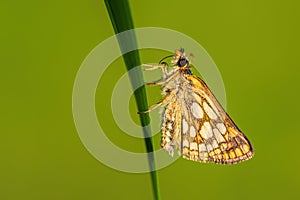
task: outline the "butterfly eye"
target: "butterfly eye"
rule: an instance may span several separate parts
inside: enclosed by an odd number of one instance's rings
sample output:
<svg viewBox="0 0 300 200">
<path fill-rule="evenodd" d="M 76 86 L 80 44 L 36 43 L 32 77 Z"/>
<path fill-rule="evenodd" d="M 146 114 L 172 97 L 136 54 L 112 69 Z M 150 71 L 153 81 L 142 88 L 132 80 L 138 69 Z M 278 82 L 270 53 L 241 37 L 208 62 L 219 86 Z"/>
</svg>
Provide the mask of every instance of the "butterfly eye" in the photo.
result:
<svg viewBox="0 0 300 200">
<path fill-rule="evenodd" d="M 188 60 L 184 58 L 180 58 L 182 59 L 179 59 L 178 63 L 177 63 L 179 67 L 181 67 L 185 66 L 188 62 Z"/>
</svg>

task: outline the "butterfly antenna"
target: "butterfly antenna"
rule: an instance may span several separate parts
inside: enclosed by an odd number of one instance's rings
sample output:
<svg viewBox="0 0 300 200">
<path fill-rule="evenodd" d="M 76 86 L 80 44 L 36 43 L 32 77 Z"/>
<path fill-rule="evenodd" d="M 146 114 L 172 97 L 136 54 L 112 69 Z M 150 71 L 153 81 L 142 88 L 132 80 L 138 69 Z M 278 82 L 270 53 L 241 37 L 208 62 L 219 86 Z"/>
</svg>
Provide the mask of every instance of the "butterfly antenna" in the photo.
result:
<svg viewBox="0 0 300 200">
<path fill-rule="evenodd" d="M 167 56 L 163 58 L 159 61 L 159 64 L 162 64 L 162 61 L 166 59 L 166 58 L 173 57 L 173 55 L 168 55 L 170 56 Z"/>
</svg>

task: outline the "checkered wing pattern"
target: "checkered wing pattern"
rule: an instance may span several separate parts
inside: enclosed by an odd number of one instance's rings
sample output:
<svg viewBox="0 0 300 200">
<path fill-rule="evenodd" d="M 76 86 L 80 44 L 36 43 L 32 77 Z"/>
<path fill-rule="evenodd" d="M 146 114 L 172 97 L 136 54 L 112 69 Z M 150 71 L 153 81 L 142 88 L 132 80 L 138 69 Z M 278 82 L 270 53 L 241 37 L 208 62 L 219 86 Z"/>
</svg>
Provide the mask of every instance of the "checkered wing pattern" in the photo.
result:
<svg viewBox="0 0 300 200">
<path fill-rule="evenodd" d="M 182 115 L 181 119 L 182 123 L 181 129 L 182 137 L 181 153 L 184 158 L 191 160 L 203 162 L 213 162 L 223 164 L 234 164 L 248 159 L 253 156 L 253 150 L 249 141 L 243 133 L 238 128 L 216 99 L 210 90 L 204 82 L 204 81 L 193 75 L 186 74 L 185 76 L 188 83 L 184 92 L 183 99 L 181 103 L 181 111 Z"/>
</svg>

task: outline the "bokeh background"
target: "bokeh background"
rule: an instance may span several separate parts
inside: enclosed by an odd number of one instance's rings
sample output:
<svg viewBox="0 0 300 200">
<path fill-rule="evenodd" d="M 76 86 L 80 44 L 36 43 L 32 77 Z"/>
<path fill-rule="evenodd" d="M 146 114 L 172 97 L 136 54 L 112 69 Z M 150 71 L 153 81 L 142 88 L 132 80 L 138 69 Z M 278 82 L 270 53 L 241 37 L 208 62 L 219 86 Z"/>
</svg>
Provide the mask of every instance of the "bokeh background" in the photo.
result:
<svg viewBox="0 0 300 200">
<path fill-rule="evenodd" d="M 168 167 L 158 171 L 162 199 L 300 199 L 300 163 L 298 147 L 300 139 L 299 122 L 299 81 L 300 74 L 299 44 L 299 3 L 293 0 L 213 1 L 153 1 L 130 1 L 135 27 L 164 27 L 184 33 L 197 41 L 206 49 L 217 65 L 224 81 L 227 93 L 227 110 L 234 120 L 250 139 L 256 151 L 255 157 L 249 161 L 237 165 L 229 166 L 197 163 L 180 159 Z M 0 75 L 1 129 L 0 150 L 1 154 L 0 175 L 0 199 L 152 199 L 152 192 L 149 174 L 130 174 L 111 169 L 98 161 L 87 151 L 81 142 L 74 125 L 72 114 L 72 89 L 76 74 L 83 60 L 95 46 L 114 34 L 104 3 L 98 0 L 58 0 L 44 1 L 30 0 L 28 1 L 2 1 L 0 16 L 1 22 L 0 41 L 1 70 Z M 110 109 L 110 97 L 115 83 L 126 71 L 121 57 L 108 68 L 99 83 L 96 98 L 97 115 L 104 120 L 100 122 L 110 139 L 121 148 L 136 152 L 145 152 L 144 141 L 127 135 L 118 128 L 112 117 Z M 151 54 L 145 50 L 141 54 L 143 62 L 156 62 L 167 53 L 154 50 Z M 160 100 L 159 88 L 147 88 L 150 104 Z M 132 117 L 138 123 L 135 104 L 132 98 L 130 106 Z M 158 148 L 159 135 L 154 139 Z"/>
</svg>

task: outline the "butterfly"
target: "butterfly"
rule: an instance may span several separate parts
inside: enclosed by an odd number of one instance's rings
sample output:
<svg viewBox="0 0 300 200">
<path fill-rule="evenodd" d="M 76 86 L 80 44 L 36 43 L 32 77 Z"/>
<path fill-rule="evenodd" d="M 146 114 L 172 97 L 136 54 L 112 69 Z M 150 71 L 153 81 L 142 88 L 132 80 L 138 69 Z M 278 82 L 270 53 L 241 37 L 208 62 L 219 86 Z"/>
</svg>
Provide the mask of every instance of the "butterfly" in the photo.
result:
<svg viewBox="0 0 300 200">
<path fill-rule="evenodd" d="M 150 70 L 161 69 L 162 73 L 162 79 L 151 83 L 147 83 L 147 85 L 154 86 L 160 85 L 163 97 L 161 101 L 153 105 L 148 110 L 138 113 L 141 114 L 147 113 L 160 106 L 164 108 L 163 113 L 161 147 L 167 151 L 172 157 L 175 149 L 177 149 L 179 154 L 185 159 L 202 162 L 213 162 L 219 164 L 233 164 L 253 158 L 254 152 L 249 140 L 235 124 L 228 114 L 224 110 L 204 81 L 191 73 L 191 65 L 189 59 L 185 54 L 184 49 L 177 49 L 174 55 L 163 58 L 158 65 L 144 65 L 146 70 Z M 162 61 L 169 57 L 172 57 L 171 64 L 172 69 L 168 71 L 168 64 Z"/>
</svg>

